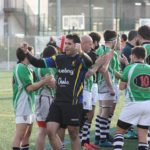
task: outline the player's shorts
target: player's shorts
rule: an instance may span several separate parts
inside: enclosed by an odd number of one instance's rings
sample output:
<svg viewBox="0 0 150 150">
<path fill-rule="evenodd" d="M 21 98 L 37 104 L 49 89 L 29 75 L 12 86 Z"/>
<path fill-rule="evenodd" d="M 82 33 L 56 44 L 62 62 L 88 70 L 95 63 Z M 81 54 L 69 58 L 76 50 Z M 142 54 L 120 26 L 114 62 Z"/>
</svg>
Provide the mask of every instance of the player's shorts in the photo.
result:
<svg viewBox="0 0 150 150">
<path fill-rule="evenodd" d="M 54 101 L 50 107 L 50 110 L 48 116 L 46 120 L 46 122 L 56 122 L 60 124 L 60 127 L 67 127 L 68 125 L 75 126 L 80 126 L 81 120 L 82 119 L 83 105 L 81 104 L 73 105 L 70 103 L 56 102 Z"/>
<path fill-rule="evenodd" d="M 92 110 L 92 93 L 88 91 L 84 90 L 83 91 L 83 109 L 88 110 Z"/>
<path fill-rule="evenodd" d="M 114 85 L 115 97 L 114 103 L 117 103 L 119 99 L 119 87 L 118 83 L 115 83 Z"/>
<path fill-rule="evenodd" d="M 39 127 L 46 127 L 46 123 L 45 122 L 49 112 L 50 106 L 51 105 L 53 101 L 53 97 L 49 96 L 42 95 L 38 95 L 36 98 L 36 119 Z"/>
<path fill-rule="evenodd" d="M 120 120 L 127 123 L 135 125 L 149 126 L 150 124 L 150 99 L 149 101 L 135 102 L 130 102 L 126 103 L 122 110 L 122 111 L 120 115 L 119 120 Z"/>
<path fill-rule="evenodd" d="M 18 101 L 17 106 L 15 112 L 16 120 L 16 124 L 23 124 L 21 123 L 28 124 L 32 124 L 35 120 L 35 116 L 33 112 L 30 104 L 28 100 L 27 101 L 27 97 L 23 97 L 25 98 L 20 98 Z"/>
<path fill-rule="evenodd" d="M 35 115 L 33 114 L 29 115 L 19 116 L 16 116 L 16 124 L 32 124 L 35 120 Z"/>
<path fill-rule="evenodd" d="M 92 105 L 95 106 L 97 101 L 98 101 L 98 87 L 97 83 L 93 83 L 92 90 Z"/>
<path fill-rule="evenodd" d="M 102 101 L 107 100 L 113 100 L 114 101 L 115 100 L 115 96 L 112 96 L 109 91 L 109 89 L 105 82 L 103 82 L 99 85 L 98 86 L 98 100 Z"/>
</svg>

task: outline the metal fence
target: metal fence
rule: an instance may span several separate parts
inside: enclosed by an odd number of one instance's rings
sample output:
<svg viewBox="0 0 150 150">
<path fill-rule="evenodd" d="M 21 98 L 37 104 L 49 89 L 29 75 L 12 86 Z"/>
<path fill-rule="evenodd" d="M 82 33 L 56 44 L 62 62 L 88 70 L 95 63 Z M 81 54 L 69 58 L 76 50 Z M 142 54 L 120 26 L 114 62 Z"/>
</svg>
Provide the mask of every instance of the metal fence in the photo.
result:
<svg viewBox="0 0 150 150">
<path fill-rule="evenodd" d="M 43 36 L 45 37 L 40 36 L 39 38 L 39 36 L 27 37 L 18 37 L 14 36 L 16 37 L 0 37 L 0 70 L 11 70 L 16 63 L 17 61 L 16 54 L 16 50 L 23 41 L 25 41 L 30 44 L 29 45 L 33 46 L 34 50 L 35 48 L 35 53 L 38 54 L 41 52 L 49 41 L 49 36 Z"/>
</svg>

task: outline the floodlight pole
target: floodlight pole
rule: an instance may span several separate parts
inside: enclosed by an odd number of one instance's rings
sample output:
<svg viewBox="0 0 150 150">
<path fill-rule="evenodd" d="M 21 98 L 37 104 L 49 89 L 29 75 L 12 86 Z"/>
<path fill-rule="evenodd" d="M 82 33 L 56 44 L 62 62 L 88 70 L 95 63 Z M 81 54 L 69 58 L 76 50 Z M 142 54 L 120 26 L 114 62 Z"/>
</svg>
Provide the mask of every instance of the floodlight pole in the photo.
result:
<svg viewBox="0 0 150 150">
<path fill-rule="evenodd" d="M 38 0 L 38 35 L 40 35 L 40 0 Z"/>
<path fill-rule="evenodd" d="M 7 69 L 9 72 L 10 68 L 10 38 L 11 37 L 7 36 Z"/>
<path fill-rule="evenodd" d="M 114 25 L 115 22 L 115 25 L 114 29 L 115 27 L 114 31 L 115 29 L 117 32 L 118 28 L 118 23 L 117 18 L 118 20 L 117 15 L 117 8 L 118 10 L 117 6 L 118 8 L 117 0 L 112 0 L 112 13 L 113 25 Z M 114 19 L 116 21 L 114 22 Z"/>
<path fill-rule="evenodd" d="M 91 32 L 92 28 L 92 4 L 91 0 L 89 0 L 89 29 Z"/>
<path fill-rule="evenodd" d="M 60 36 L 61 32 L 61 0 L 57 0 L 56 3 L 56 35 L 59 36 Z"/>
</svg>

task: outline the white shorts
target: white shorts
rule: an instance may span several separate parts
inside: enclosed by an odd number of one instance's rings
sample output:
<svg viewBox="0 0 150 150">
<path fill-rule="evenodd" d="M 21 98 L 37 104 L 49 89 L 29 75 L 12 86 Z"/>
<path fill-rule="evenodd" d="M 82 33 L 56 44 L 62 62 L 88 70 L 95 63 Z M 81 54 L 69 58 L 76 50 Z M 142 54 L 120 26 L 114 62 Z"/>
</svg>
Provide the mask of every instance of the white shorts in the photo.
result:
<svg viewBox="0 0 150 150">
<path fill-rule="evenodd" d="M 93 83 L 92 90 L 92 105 L 95 106 L 97 101 L 98 101 L 98 87 L 97 83 Z"/>
<path fill-rule="evenodd" d="M 115 83 L 114 85 L 115 97 L 114 103 L 117 103 L 119 99 L 119 87 L 118 83 Z"/>
<path fill-rule="evenodd" d="M 92 93 L 88 91 L 84 90 L 83 91 L 83 109 L 88 110 L 92 110 Z"/>
<path fill-rule="evenodd" d="M 99 85 L 98 86 L 98 100 L 102 101 L 107 100 L 113 100 L 114 101 L 115 100 L 115 96 L 111 96 L 109 90 L 108 86 L 107 86 L 105 81 L 104 81 Z"/>
<path fill-rule="evenodd" d="M 23 124 L 21 123 L 28 124 L 32 124 L 35 120 L 35 115 L 33 114 L 29 115 L 19 116 L 16 116 L 16 124 Z"/>
<path fill-rule="evenodd" d="M 123 121 L 130 124 L 137 125 L 150 126 L 150 99 L 149 101 L 137 102 L 129 102 L 124 105 L 126 106 L 124 106 L 119 118 L 119 120 Z"/>
<path fill-rule="evenodd" d="M 35 109 L 36 115 L 36 120 L 39 121 L 46 121 L 47 116 L 49 112 L 50 105 L 51 105 L 54 99 L 50 96 L 38 95 L 36 97 L 36 111 Z"/>
<path fill-rule="evenodd" d="M 110 100 L 115 101 L 115 96 L 111 96 L 109 92 L 107 93 L 102 93 L 104 94 L 100 93 L 98 95 L 99 101 L 101 101 Z"/>
</svg>

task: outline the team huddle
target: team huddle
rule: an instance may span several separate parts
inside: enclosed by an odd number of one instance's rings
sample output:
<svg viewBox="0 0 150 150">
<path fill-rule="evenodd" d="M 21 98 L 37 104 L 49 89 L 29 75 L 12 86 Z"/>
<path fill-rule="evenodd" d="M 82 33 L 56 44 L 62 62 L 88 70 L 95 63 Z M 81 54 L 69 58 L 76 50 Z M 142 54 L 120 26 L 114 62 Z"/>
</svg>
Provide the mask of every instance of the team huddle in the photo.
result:
<svg viewBox="0 0 150 150">
<path fill-rule="evenodd" d="M 87 150 L 98 150 L 104 147 L 111 147 L 115 150 L 123 150 L 124 138 L 138 138 L 138 150 L 149 150 L 148 140 L 150 121 L 150 111 L 149 107 L 150 103 L 150 27 L 145 25 L 140 27 L 137 31 L 133 30 L 129 32 L 127 39 L 128 39 L 124 46 L 120 46 L 124 39 L 124 36 L 121 37 L 121 43 L 117 31 L 107 30 L 103 33 L 104 44 L 100 44 L 101 36 L 95 32 L 80 37 L 76 34 L 69 34 L 65 36 L 64 51 L 62 52 L 60 48 L 56 45 L 55 41 L 50 41 L 42 53 L 40 59 L 34 56 L 34 49 L 25 42 L 20 45 L 16 52 L 18 62 L 14 68 L 13 73 L 13 105 L 16 118 L 16 129 L 12 144 L 12 150 L 29 150 L 29 140 L 32 130 L 33 123 L 35 119 L 35 117 L 39 128 L 36 140 L 36 150 L 44 150 L 46 136 L 48 136 L 51 146 L 53 150 L 65 150 L 64 140 L 66 128 L 67 129 L 70 137 L 71 145 L 71 150 L 78 150 L 82 149 Z M 110 135 L 110 125 L 119 97 L 119 89 L 124 90 L 125 100 L 125 105 L 122 109 L 117 122 L 117 126 L 114 136 Z M 94 115 L 96 116 L 95 124 L 94 145 L 90 140 L 90 130 Z M 96 115 L 95 108 L 97 103 L 99 106 L 99 110 Z M 135 125 L 137 128 L 137 134 L 134 130 Z"/>
</svg>

